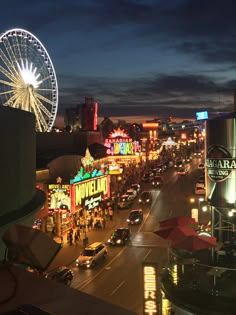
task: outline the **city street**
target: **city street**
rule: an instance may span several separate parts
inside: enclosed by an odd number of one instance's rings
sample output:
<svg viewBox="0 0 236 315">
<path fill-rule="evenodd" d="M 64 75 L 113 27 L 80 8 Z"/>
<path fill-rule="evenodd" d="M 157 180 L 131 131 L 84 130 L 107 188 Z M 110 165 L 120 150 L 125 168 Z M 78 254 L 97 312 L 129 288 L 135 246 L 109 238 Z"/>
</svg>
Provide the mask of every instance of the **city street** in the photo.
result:
<svg viewBox="0 0 236 315">
<path fill-rule="evenodd" d="M 75 265 L 75 261 L 83 247 L 83 240 L 79 241 L 78 245 L 69 245 L 65 244 L 60 252 L 50 267 L 52 269 L 60 265 L 68 265 L 74 271 L 74 279 L 72 283 L 72 287 L 105 300 L 141 314 L 142 310 L 142 262 L 156 262 L 160 273 L 163 267 L 167 264 L 168 258 L 168 247 L 169 241 L 166 241 L 152 232 L 159 228 L 159 221 L 170 217 L 179 216 L 190 216 L 191 210 L 190 197 L 193 196 L 194 183 L 199 176 L 199 171 L 197 167 L 200 159 L 193 159 L 189 174 L 184 176 L 177 176 L 173 167 L 163 173 L 164 184 L 161 190 L 157 189 L 152 189 L 150 183 L 142 184 L 142 190 L 151 189 L 153 197 L 152 206 L 143 208 L 144 214 L 144 219 L 142 224 L 129 227 L 131 231 L 131 236 L 130 240 L 126 246 L 117 246 L 108 248 L 108 255 L 105 261 L 98 264 L 92 269 L 78 269 Z M 126 220 L 130 210 L 116 210 L 112 221 L 108 221 L 105 229 L 97 231 L 89 231 L 87 234 L 89 243 L 97 241 L 106 242 L 113 230 L 117 227 L 122 227 L 127 226 Z M 139 208 L 137 199 L 132 208 Z"/>
</svg>

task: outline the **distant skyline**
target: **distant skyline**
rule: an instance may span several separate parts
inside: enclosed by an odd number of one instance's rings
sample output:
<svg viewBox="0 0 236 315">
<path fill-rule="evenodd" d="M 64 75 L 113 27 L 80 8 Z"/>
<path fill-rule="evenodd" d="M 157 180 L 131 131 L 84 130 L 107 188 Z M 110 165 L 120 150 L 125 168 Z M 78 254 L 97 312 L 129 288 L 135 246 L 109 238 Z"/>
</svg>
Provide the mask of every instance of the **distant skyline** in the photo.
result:
<svg viewBox="0 0 236 315">
<path fill-rule="evenodd" d="M 99 117 L 121 117 L 125 120 L 129 120 L 133 117 L 181 117 L 186 118 L 195 117 L 195 112 L 205 110 L 214 113 L 234 111 L 234 101 L 233 92 L 236 87 L 236 21 L 235 17 L 236 3 L 232 0 L 216 0 L 212 1 L 200 0 L 107 0 L 62 0 L 20 1 L 13 0 L 10 4 L 6 2 L 1 3 L 1 19 L 0 32 L 3 33 L 12 28 L 22 28 L 31 32 L 42 42 L 49 54 L 54 66 L 57 76 L 59 92 L 58 118 L 62 116 L 65 109 L 83 103 L 85 97 L 93 97 L 99 104 Z"/>
</svg>

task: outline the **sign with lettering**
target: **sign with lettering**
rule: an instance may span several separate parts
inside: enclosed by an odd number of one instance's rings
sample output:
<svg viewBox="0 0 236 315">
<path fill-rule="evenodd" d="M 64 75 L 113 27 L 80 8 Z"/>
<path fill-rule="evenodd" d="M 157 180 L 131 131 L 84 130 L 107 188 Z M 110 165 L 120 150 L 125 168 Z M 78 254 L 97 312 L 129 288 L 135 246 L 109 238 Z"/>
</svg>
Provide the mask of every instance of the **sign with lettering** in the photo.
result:
<svg viewBox="0 0 236 315">
<path fill-rule="evenodd" d="M 73 185 L 75 192 L 75 206 L 77 207 L 84 206 L 88 209 L 92 209 L 97 206 L 98 206 L 100 201 L 104 198 L 110 196 L 110 191 L 109 176 L 101 176 L 96 178 L 95 178 L 78 183 Z"/>
<path fill-rule="evenodd" d="M 158 288 L 157 281 L 158 277 L 157 270 L 157 264 L 153 263 L 143 263 L 143 269 L 142 267 L 143 273 L 143 315 L 152 315 L 157 314 L 159 313 L 158 296 Z"/>
<path fill-rule="evenodd" d="M 66 210 L 70 210 L 71 206 L 70 191 L 70 185 L 66 184 L 49 184 L 48 187 L 48 209 L 51 210 L 59 210 L 57 209 Z"/>
<path fill-rule="evenodd" d="M 236 169 L 236 159 L 231 157 L 231 155 L 226 148 L 220 145 L 213 144 L 215 145 L 211 145 L 207 151 L 206 164 L 207 172 L 210 179 L 216 182 L 224 181 L 230 174 L 232 170 Z"/>
<path fill-rule="evenodd" d="M 112 155 L 132 155 L 136 153 L 141 151 L 141 148 L 138 141 L 133 141 L 133 140 L 128 134 L 128 133 L 123 130 L 119 128 L 118 129 L 114 129 L 112 133 L 110 133 L 108 138 L 105 140 L 105 144 L 104 145 L 108 147 L 108 149 L 107 154 Z"/>
</svg>

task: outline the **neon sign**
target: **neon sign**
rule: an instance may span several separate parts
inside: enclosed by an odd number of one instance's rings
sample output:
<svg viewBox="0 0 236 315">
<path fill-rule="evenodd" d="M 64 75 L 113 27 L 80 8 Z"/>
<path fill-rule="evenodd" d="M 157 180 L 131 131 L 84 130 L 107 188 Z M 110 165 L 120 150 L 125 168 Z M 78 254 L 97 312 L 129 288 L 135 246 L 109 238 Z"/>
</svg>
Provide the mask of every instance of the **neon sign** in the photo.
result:
<svg viewBox="0 0 236 315">
<path fill-rule="evenodd" d="M 157 293 L 157 266 L 153 264 L 148 264 L 144 263 L 143 266 L 143 298 L 144 302 L 143 307 L 143 314 L 146 315 L 146 314 L 151 315 L 158 314 Z"/>
<path fill-rule="evenodd" d="M 75 178 L 70 180 L 70 184 L 74 184 L 74 183 L 83 181 L 84 180 L 92 178 L 97 177 L 104 175 L 104 173 L 100 170 L 94 169 L 91 173 L 87 172 L 84 172 L 84 168 L 82 167 L 81 167 L 79 172 L 78 173 L 75 177 L 73 177 Z"/>
<path fill-rule="evenodd" d="M 85 200 L 92 197 L 100 194 L 103 195 L 107 195 L 109 191 L 109 183 L 108 176 L 104 176 L 89 180 L 88 181 L 84 181 L 76 185 L 75 186 L 75 200 L 76 206 L 81 205 L 86 202 L 85 201 Z"/>
<path fill-rule="evenodd" d="M 110 134 L 108 139 L 105 140 L 105 144 L 108 148 L 108 152 L 107 153 L 111 155 L 132 155 L 141 150 L 139 143 L 137 141 L 133 141 L 126 132 L 118 128 L 119 129 L 114 129 L 112 133 Z"/>
</svg>

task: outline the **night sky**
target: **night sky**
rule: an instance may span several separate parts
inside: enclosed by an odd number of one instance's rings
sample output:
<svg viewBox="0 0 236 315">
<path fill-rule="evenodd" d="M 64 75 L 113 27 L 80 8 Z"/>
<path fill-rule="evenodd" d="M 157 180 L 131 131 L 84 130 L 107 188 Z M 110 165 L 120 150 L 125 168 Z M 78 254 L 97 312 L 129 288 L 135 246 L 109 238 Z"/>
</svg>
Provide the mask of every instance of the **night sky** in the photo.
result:
<svg viewBox="0 0 236 315">
<path fill-rule="evenodd" d="M 21 0 L 1 1 L 0 33 L 3 33 L 12 28 L 22 28 L 32 33 L 42 42 L 50 56 L 57 74 L 59 94 L 58 116 L 63 114 L 65 108 L 73 107 L 84 102 L 86 96 L 94 97 L 99 105 L 99 117 L 131 117 L 134 121 L 138 120 L 137 115 L 149 118 L 166 117 L 195 117 L 195 112 L 208 110 L 211 114 L 233 111 L 233 91 L 236 87 L 236 1 L 202 0 L 63 0 Z"/>
</svg>

